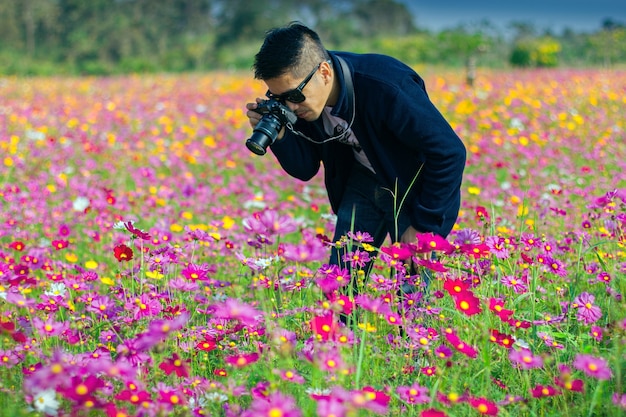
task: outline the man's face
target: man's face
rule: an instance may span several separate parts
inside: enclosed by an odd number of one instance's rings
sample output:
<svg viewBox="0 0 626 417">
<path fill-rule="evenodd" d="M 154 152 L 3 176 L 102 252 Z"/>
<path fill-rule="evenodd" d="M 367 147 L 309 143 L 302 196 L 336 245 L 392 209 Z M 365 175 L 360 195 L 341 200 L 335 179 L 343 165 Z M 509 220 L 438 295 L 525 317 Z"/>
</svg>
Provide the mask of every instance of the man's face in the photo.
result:
<svg viewBox="0 0 626 417">
<path fill-rule="evenodd" d="M 329 98 L 333 85 L 333 76 L 332 67 L 329 62 L 325 61 L 311 71 L 310 77 L 300 78 L 294 78 L 290 73 L 276 78 L 265 80 L 271 96 L 278 99 L 283 102 L 300 118 L 310 122 L 319 118 L 325 106 L 330 105 L 335 103 L 329 103 Z M 289 98 L 300 98 L 303 96 L 305 100 L 298 103 L 290 101 Z M 305 83 L 303 87 L 300 86 Z"/>
</svg>

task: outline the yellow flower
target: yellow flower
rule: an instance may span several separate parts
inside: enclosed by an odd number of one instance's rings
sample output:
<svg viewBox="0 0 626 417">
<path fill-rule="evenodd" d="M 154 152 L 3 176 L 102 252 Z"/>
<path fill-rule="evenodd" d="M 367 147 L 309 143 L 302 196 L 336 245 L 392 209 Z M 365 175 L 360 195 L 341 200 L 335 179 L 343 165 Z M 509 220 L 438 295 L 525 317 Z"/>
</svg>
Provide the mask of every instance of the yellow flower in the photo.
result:
<svg viewBox="0 0 626 417">
<path fill-rule="evenodd" d="M 97 268 L 98 267 L 98 263 L 97 262 L 93 260 L 90 260 L 86 262 L 85 267 L 92 270 Z"/>
</svg>

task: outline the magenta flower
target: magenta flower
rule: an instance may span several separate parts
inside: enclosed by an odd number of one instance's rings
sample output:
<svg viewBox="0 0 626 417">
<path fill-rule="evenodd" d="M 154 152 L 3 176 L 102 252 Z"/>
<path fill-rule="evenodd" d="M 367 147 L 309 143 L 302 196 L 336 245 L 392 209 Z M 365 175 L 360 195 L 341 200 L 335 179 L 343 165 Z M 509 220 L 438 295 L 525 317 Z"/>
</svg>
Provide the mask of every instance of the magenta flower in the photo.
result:
<svg viewBox="0 0 626 417">
<path fill-rule="evenodd" d="M 543 365 L 543 359 L 539 356 L 534 355 L 530 350 L 523 348 L 519 350 L 511 349 L 509 353 L 509 359 L 515 364 L 525 369 L 541 368 Z"/>
<path fill-rule="evenodd" d="M 531 394 L 534 398 L 538 398 L 554 396 L 558 395 L 561 393 L 555 388 L 551 386 L 537 385 L 535 387 L 530 390 Z"/>
<path fill-rule="evenodd" d="M 165 375 L 170 375 L 172 373 L 176 373 L 177 376 L 182 377 L 189 377 L 189 370 L 187 364 L 190 360 L 183 360 L 179 357 L 177 353 L 173 353 L 173 355 L 171 358 L 167 358 L 159 365 L 159 369 L 163 370 L 167 374 Z"/>
<path fill-rule="evenodd" d="M 482 415 L 497 416 L 498 414 L 498 407 L 494 402 L 490 401 L 483 397 L 477 398 L 470 398 L 469 401 L 470 405 L 475 409 Z"/>
<path fill-rule="evenodd" d="M 447 328 L 444 332 L 444 336 L 449 343 L 458 351 L 463 354 L 471 358 L 475 358 L 478 354 L 478 351 L 473 347 L 468 344 L 462 340 L 460 338 L 453 329 Z"/>
<path fill-rule="evenodd" d="M 597 326 L 592 326 L 590 330 L 590 334 L 592 338 L 599 342 L 602 341 L 603 335 L 603 330 L 601 327 Z"/>
<path fill-rule="evenodd" d="M 601 380 L 607 380 L 612 378 L 612 372 L 605 359 L 600 357 L 595 357 L 591 355 L 582 354 L 578 354 L 573 363 L 574 367 L 582 371 L 587 375 Z"/>
<path fill-rule="evenodd" d="M 254 399 L 248 410 L 244 411 L 241 417 L 301 417 L 302 413 L 291 396 L 286 395 L 279 392 L 274 392 L 265 397 L 259 397 Z"/>
<path fill-rule="evenodd" d="M 350 262 L 352 268 L 361 268 L 361 269 L 365 267 L 366 263 L 370 261 L 370 257 L 369 253 L 365 251 L 361 251 L 358 247 L 354 252 L 349 252 L 343 256 L 342 260 L 347 263 Z"/>
<path fill-rule="evenodd" d="M 350 282 L 351 278 L 349 270 L 346 268 L 342 268 L 337 265 L 326 265 L 319 269 L 318 274 L 322 275 L 316 281 L 316 283 L 325 294 L 330 293 L 340 288 L 347 286 Z"/>
<path fill-rule="evenodd" d="M 208 278 L 208 273 L 209 271 L 208 264 L 198 265 L 191 263 L 185 267 L 180 273 L 187 279 L 191 281 L 206 281 Z"/>
<path fill-rule="evenodd" d="M 593 304 L 595 300 L 595 296 L 587 292 L 583 292 L 573 300 L 572 308 L 577 308 L 577 320 L 584 322 L 586 324 L 592 324 L 596 322 L 601 318 L 602 314 L 601 309 L 597 306 Z"/>
</svg>

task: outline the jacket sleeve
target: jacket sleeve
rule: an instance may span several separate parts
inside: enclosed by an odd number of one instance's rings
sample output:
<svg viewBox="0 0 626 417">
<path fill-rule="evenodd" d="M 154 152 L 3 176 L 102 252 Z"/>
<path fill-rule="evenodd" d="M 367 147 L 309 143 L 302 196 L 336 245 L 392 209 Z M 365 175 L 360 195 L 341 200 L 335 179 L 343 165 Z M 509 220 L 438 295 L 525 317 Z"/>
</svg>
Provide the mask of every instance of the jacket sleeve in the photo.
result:
<svg viewBox="0 0 626 417">
<path fill-rule="evenodd" d="M 447 235 L 456 221 L 460 204 L 460 190 L 466 159 L 466 149 L 461 140 L 447 121 L 430 100 L 426 92 L 423 81 L 418 77 L 408 77 L 399 88 L 392 91 L 393 97 L 388 97 L 394 105 L 389 107 L 387 115 L 388 127 L 393 131 L 400 142 L 424 156 L 424 162 L 419 175 L 419 192 L 411 194 L 410 213 L 412 225 L 419 231 Z"/>
<path fill-rule="evenodd" d="M 308 181 L 318 173 L 321 161 L 320 146 L 310 142 L 298 136 L 287 130 L 282 139 L 274 142 L 270 148 L 283 169 L 291 176 L 304 181 Z"/>
</svg>

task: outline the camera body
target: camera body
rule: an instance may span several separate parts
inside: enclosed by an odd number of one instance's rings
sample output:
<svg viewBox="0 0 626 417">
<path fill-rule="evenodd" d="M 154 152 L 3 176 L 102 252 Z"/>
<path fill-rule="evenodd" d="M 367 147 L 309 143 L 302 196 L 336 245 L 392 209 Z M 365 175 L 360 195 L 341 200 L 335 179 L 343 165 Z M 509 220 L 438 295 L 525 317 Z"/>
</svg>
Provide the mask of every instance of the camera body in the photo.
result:
<svg viewBox="0 0 626 417">
<path fill-rule="evenodd" d="M 274 143 L 281 129 L 288 124 L 293 124 L 297 121 L 297 117 L 294 112 L 289 109 L 285 104 L 273 99 L 269 99 L 258 103 L 257 108 L 253 110 L 263 116 L 259 122 L 255 127 L 251 136 L 246 142 L 247 148 L 252 152 L 258 155 L 265 155 L 267 147 Z"/>
</svg>

